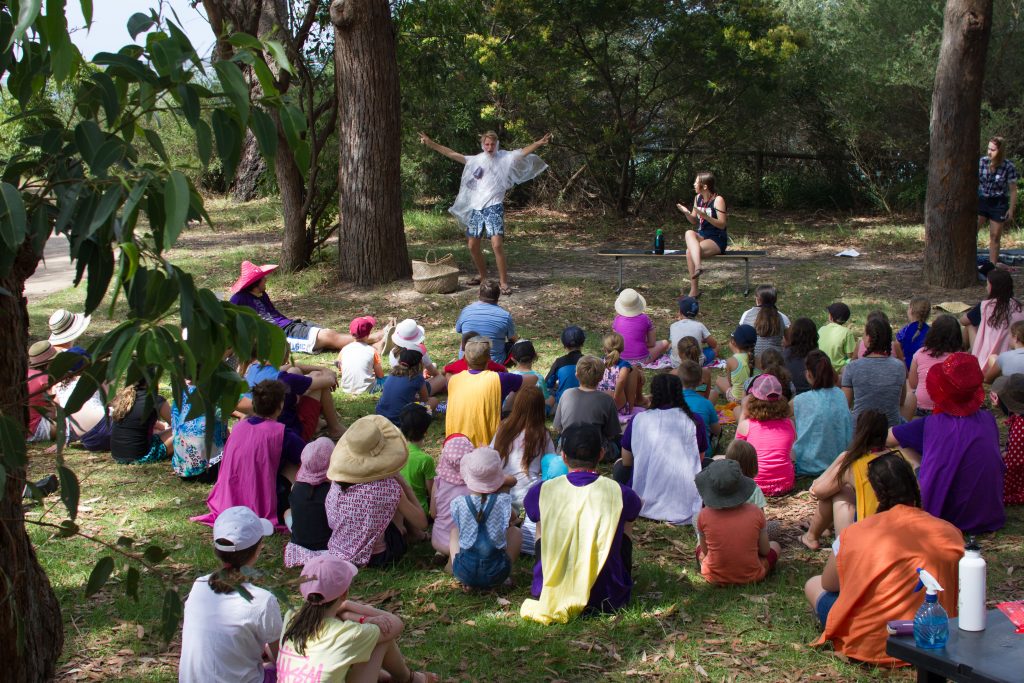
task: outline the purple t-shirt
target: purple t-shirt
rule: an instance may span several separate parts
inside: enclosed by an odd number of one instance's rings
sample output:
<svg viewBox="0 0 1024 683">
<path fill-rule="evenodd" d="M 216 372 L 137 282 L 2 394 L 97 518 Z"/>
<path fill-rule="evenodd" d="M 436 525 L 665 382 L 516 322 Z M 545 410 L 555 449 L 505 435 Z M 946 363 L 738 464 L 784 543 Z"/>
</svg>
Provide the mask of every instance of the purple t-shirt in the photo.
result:
<svg viewBox="0 0 1024 683">
<path fill-rule="evenodd" d="M 265 291 L 260 297 L 256 297 L 247 291 L 241 291 L 231 296 L 229 300 L 230 304 L 249 307 L 256 311 L 259 316 L 266 321 L 283 329 L 289 325 L 292 321 L 280 313 L 273 304 Z"/>
<path fill-rule="evenodd" d="M 622 553 L 624 522 L 636 520 L 640 513 L 642 502 L 638 495 L 628 486 L 620 484 L 623 504 L 610 551 L 602 568 L 590 592 L 588 607 L 602 611 L 611 611 L 619 609 L 629 602 L 633 582 L 631 578 L 630 568 L 626 566 Z M 539 504 L 541 489 L 544 482 L 539 482 L 527 492 L 523 504 L 527 515 L 534 522 L 541 522 L 541 512 Z M 599 477 L 596 473 L 581 471 L 566 474 L 570 484 L 579 487 L 585 486 L 595 481 Z M 531 592 L 535 598 L 540 596 L 543 583 L 543 573 L 540 554 L 538 554 L 534 570 Z"/>
<path fill-rule="evenodd" d="M 517 391 L 522 387 L 523 381 L 523 376 L 512 373 L 502 372 L 497 372 L 500 381 L 501 393 L 501 398 L 502 404 L 510 393 Z M 473 370 L 471 369 L 467 371 L 471 374 L 479 374 L 482 370 Z"/>
<path fill-rule="evenodd" d="M 286 425 L 289 431 L 293 431 L 301 437 L 303 433 L 303 427 L 297 413 L 297 404 L 300 397 L 308 391 L 312 383 L 312 379 L 308 376 L 281 371 L 276 378 L 288 387 L 288 391 L 285 395 L 284 404 L 278 421 Z"/>
<path fill-rule="evenodd" d="M 708 449 L 707 436 L 707 427 L 702 417 L 694 412 L 692 417 L 696 428 L 696 441 L 699 452 L 703 454 Z M 631 442 L 633 420 L 631 419 L 627 425 L 621 439 L 621 446 L 623 450 L 628 450 L 632 451 Z M 659 410 L 671 408 L 655 408 Z"/>
<path fill-rule="evenodd" d="M 984 410 L 978 410 L 974 414 L 962 417 L 938 413 L 891 428 L 893 435 L 902 447 L 913 449 L 922 455 L 919 477 L 923 509 L 932 515 L 948 521 L 967 533 L 989 532 L 1002 528 L 1006 522 L 1002 494 L 1005 466 L 1000 452 L 999 433 L 994 416 Z"/>
<path fill-rule="evenodd" d="M 624 349 L 620 357 L 625 360 L 640 360 L 646 358 L 649 354 L 646 340 L 649 331 L 654 329 L 653 323 L 645 313 L 640 315 L 627 317 L 617 314 L 612 324 L 613 330 L 619 333 L 624 338 Z"/>
</svg>

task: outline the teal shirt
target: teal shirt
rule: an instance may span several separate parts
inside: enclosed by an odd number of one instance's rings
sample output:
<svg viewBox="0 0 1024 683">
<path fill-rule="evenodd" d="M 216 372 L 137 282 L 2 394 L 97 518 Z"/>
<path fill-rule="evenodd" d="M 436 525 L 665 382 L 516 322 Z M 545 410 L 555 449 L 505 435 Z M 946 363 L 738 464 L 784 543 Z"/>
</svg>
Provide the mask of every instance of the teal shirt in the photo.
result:
<svg viewBox="0 0 1024 683">
<path fill-rule="evenodd" d="M 708 429 L 707 440 L 709 445 L 705 456 L 710 458 L 713 454 L 711 428 L 719 423 L 719 419 L 717 411 L 711 401 L 698 393 L 692 389 L 684 389 L 683 394 L 684 399 L 692 412 L 702 418 Z"/>
</svg>

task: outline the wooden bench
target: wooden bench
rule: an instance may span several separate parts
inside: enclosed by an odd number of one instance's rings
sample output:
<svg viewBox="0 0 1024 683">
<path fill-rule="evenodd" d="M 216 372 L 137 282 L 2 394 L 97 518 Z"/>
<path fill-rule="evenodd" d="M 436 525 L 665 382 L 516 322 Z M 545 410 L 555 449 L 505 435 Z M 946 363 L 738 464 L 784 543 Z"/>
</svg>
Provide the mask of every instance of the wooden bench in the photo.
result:
<svg viewBox="0 0 1024 683">
<path fill-rule="evenodd" d="M 598 256 L 614 257 L 618 266 L 618 281 L 617 292 L 621 292 L 623 288 L 623 260 L 631 258 L 676 259 L 686 259 L 686 250 L 668 250 L 663 254 L 656 254 L 648 249 L 603 249 L 598 252 Z M 750 275 L 749 264 L 751 259 L 767 257 L 767 251 L 736 251 L 730 250 L 723 254 L 705 258 L 704 262 L 720 260 L 744 260 L 744 287 L 743 294 L 747 295 L 750 291 Z"/>
</svg>

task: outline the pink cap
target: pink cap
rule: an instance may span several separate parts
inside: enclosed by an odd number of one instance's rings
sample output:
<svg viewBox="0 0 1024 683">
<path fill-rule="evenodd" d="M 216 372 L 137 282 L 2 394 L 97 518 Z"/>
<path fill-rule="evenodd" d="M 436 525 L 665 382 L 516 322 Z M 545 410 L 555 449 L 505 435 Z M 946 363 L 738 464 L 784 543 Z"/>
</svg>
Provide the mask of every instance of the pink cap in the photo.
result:
<svg viewBox="0 0 1024 683">
<path fill-rule="evenodd" d="M 350 562 L 329 554 L 325 553 L 308 560 L 303 567 L 301 575 L 304 580 L 300 586 L 300 592 L 306 600 L 317 604 L 332 602 L 346 593 L 353 579 L 358 573 L 357 567 Z M 318 600 L 309 600 L 312 594 L 321 596 Z"/>
<path fill-rule="evenodd" d="M 376 324 L 375 318 L 368 316 L 361 316 L 352 320 L 350 324 L 350 333 L 357 338 L 362 338 L 368 336 L 373 328 Z"/>
<path fill-rule="evenodd" d="M 750 394 L 759 400 L 770 401 L 776 401 L 783 397 L 782 385 L 774 375 L 768 374 L 762 374 L 755 378 L 750 387 Z"/>
</svg>

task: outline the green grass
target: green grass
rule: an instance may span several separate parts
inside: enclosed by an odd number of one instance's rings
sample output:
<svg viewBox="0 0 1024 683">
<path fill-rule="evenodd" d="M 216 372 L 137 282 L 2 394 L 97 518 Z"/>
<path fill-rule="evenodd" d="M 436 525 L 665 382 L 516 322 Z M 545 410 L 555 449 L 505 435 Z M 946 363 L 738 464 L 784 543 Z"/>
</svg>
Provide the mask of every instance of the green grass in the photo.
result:
<svg viewBox="0 0 1024 683">
<path fill-rule="evenodd" d="M 821 570 L 825 556 L 786 544 L 778 571 L 761 584 L 738 588 L 712 588 L 694 571 L 692 530 L 643 521 L 636 524 L 634 602 L 621 613 L 547 628 L 519 619 L 518 608 L 527 595 L 532 562 L 524 558 L 514 568 L 515 587 L 495 593 L 464 594 L 435 562 L 429 545 L 420 545 L 393 571 L 362 570 L 352 594 L 398 613 L 408 624 L 400 644 L 411 662 L 457 680 L 731 680 L 910 680 L 910 671 L 892 673 L 851 665 L 826 651 L 808 648 L 818 632 L 801 590 L 805 579 Z M 839 298 L 852 306 L 854 330 L 878 307 L 901 327 L 909 297 L 923 291 L 935 301 L 980 299 L 982 289 L 946 292 L 921 285 L 922 226 L 840 216 L 751 216 L 736 216 L 729 228 L 737 247 L 767 249 L 770 259 L 753 264 L 753 283 L 774 282 L 780 290 L 780 308 L 792 318 L 806 316 L 823 325 L 825 306 Z M 535 340 L 541 372 L 562 352 L 557 336 L 566 324 L 580 324 L 588 333 L 587 351 L 599 354 L 600 336 L 609 329 L 615 295 L 613 263 L 592 255 L 600 244 L 646 245 L 656 226 L 664 225 L 670 244 L 681 239 L 680 221 L 622 223 L 601 217 L 572 217 L 547 211 L 510 214 L 507 249 L 517 293 L 502 302 L 513 311 L 521 336 Z M 84 598 L 84 587 L 94 562 L 110 551 L 84 539 L 54 539 L 46 529 L 31 528 L 32 537 L 61 602 L 65 625 L 64 677 L 74 679 L 73 669 L 111 681 L 176 681 L 177 638 L 166 646 L 158 635 L 163 587 L 155 577 L 144 575 L 138 603 L 124 595 L 124 564 L 120 559 L 111 583 L 96 596 Z M 187 521 L 203 511 L 208 486 L 181 484 L 166 463 L 118 467 L 106 457 L 71 449 L 67 460 L 83 481 L 81 528 L 111 543 L 121 534 L 171 550 L 162 566 L 184 597 L 195 577 L 216 568 L 207 528 Z M 366 292 L 338 282 L 331 267 L 332 249 L 325 249 L 317 266 L 298 274 L 275 274 L 269 292 L 282 311 L 342 329 L 358 313 L 415 318 L 426 327 L 431 355 L 441 364 L 454 356 L 459 341 L 452 328 L 459 309 L 476 296 L 469 290 L 451 295 L 414 295 L 408 281 Z M 194 274 L 199 283 L 225 294 L 236 277 L 240 260 L 277 261 L 280 219 L 272 200 L 238 205 L 216 198 L 208 203 L 216 227 L 189 228 L 170 258 Z M 703 282 L 702 319 L 723 343 L 752 298 L 739 293 L 742 270 L 732 263 L 711 261 Z M 1024 513 L 1012 508 L 1006 529 L 984 539 L 992 600 L 1020 597 Z M 626 284 L 642 291 L 662 337 L 675 315 L 681 268 L 648 261 L 626 262 Z M 468 273 L 468 255 L 459 229 L 445 212 L 411 211 L 406 216 L 410 253 L 420 259 L 430 247 L 440 256 L 451 252 Z M 258 566 L 265 572 L 259 583 L 294 601 L 296 572 L 282 568 L 282 538 L 271 538 Z M 85 293 L 70 289 L 30 305 L 32 337 L 42 338 L 48 315 L 57 306 L 80 309 Z M 804 493 L 769 502 L 768 517 L 779 519 L 789 539 L 811 506 Z M 346 423 L 373 410 L 373 398 L 336 395 L 335 401 Z M 52 459 L 33 448 L 29 474 L 37 478 L 53 470 Z M 89 333 L 97 335 L 113 327 L 123 309 L 117 307 L 112 320 L 98 312 Z M 850 245 L 866 253 L 861 260 L 839 260 L 830 255 Z M 437 424 L 427 438 L 427 451 L 437 455 L 444 426 Z M 44 519 L 60 522 L 59 504 Z M 328 363 L 333 356 L 323 353 L 312 361 Z"/>
</svg>

